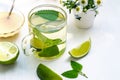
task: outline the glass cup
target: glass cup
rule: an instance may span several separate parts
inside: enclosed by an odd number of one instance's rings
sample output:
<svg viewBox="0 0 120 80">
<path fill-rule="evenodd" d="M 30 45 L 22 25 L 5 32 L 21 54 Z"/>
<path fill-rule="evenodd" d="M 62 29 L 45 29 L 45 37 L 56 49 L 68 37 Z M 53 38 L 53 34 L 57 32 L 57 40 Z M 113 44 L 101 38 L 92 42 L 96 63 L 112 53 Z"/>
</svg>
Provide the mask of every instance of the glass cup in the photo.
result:
<svg viewBox="0 0 120 80">
<path fill-rule="evenodd" d="M 9 37 L 14 35 L 18 33 L 23 25 L 25 20 L 23 13 L 18 10 L 19 9 L 14 8 L 10 16 L 8 16 L 9 14 L 9 10 L 10 12 L 11 5 L 8 4 L 4 2 L 3 2 L 1 3 L 0 4 L 0 38 L 3 37 Z"/>
<path fill-rule="evenodd" d="M 22 47 L 24 51 L 24 52 L 26 55 L 35 54 L 33 55 L 39 58 L 44 60 L 48 60 L 55 59 L 61 56 L 64 52 L 66 48 L 66 34 L 67 16 L 65 11 L 60 7 L 55 5 L 49 4 L 43 4 L 39 5 L 35 7 L 29 12 L 28 17 L 29 32 L 29 36 L 28 34 L 23 40 L 22 43 Z"/>
</svg>

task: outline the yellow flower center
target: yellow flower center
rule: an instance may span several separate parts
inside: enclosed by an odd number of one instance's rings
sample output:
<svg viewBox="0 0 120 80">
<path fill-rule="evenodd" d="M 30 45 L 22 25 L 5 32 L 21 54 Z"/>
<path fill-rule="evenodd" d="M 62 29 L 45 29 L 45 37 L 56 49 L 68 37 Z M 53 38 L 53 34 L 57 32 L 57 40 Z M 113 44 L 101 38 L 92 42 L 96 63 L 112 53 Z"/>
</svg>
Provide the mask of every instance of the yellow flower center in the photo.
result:
<svg viewBox="0 0 120 80">
<path fill-rule="evenodd" d="M 97 4 L 100 5 L 101 4 L 101 0 L 97 0 Z"/>
<path fill-rule="evenodd" d="M 80 7 L 76 7 L 76 11 L 80 11 Z"/>
<path fill-rule="evenodd" d="M 81 3 L 84 4 L 87 2 L 85 0 L 81 0 Z"/>
</svg>

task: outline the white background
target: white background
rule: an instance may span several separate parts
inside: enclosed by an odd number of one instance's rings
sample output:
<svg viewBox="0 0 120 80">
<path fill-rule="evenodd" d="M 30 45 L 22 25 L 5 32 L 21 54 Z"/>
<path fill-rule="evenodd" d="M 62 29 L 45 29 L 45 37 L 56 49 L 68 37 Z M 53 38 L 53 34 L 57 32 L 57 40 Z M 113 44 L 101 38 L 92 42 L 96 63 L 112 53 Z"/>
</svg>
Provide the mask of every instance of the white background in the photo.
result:
<svg viewBox="0 0 120 80">
<path fill-rule="evenodd" d="M 36 3 L 38 4 L 43 3 L 39 0 L 16 0 L 16 4 L 15 6 L 24 13 L 26 20 L 24 25 L 19 34 L 13 37 L 7 38 L 6 39 L 0 38 L 0 41 L 8 41 L 15 42 L 18 46 L 20 50 L 20 54 L 18 58 L 16 63 L 11 65 L 0 65 L 0 80 L 39 80 L 36 73 L 36 69 L 38 65 L 38 64 L 42 63 L 44 64 L 53 70 L 57 73 L 60 74 L 65 71 L 71 69 L 70 64 L 70 60 L 74 60 L 82 64 L 83 66 L 83 72 L 87 74 L 88 78 L 88 79 L 85 78 L 79 75 L 79 77 L 75 79 L 71 79 L 72 80 L 120 80 L 120 62 L 119 64 L 120 58 L 120 35 L 119 37 L 120 31 L 120 3 L 119 5 L 120 1 L 118 0 L 103 0 L 103 4 L 102 5 L 99 9 L 99 13 L 97 16 L 93 27 L 89 29 L 78 29 L 78 28 L 74 26 L 74 23 L 72 15 L 68 15 L 68 20 L 67 39 L 67 48 L 65 53 L 59 59 L 51 61 L 39 61 L 41 60 L 35 58 L 32 56 L 25 56 L 21 48 L 21 42 L 24 37 L 24 36 L 28 34 L 27 15 L 31 6 Z M 91 49 L 88 55 L 81 59 L 77 59 L 77 60 L 70 57 L 70 54 L 69 56 L 68 51 L 74 47 L 75 47 L 80 44 L 84 41 L 88 39 L 90 36 L 91 38 L 92 43 Z M 46 3 L 53 1 L 56 1 L 54 0 L 41 0 L 43 1 L 47 1 Z M 0 2 L 3 1 L 13 1 L 11 0 L 0 0 Z M 63 80 L 71 80 L 67 78 L 66 78 L 63 77 Z"/>
</svg>

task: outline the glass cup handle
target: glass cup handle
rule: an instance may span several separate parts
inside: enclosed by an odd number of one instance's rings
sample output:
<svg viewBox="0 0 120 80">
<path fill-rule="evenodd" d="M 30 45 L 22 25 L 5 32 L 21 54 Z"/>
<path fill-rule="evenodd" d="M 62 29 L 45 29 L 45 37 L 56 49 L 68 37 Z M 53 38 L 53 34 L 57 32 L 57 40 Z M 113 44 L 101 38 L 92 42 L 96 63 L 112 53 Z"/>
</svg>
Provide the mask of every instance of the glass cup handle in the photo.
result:
<svg viewBox="0 0 120 80">
<path fill-rule="evenodd" d="M 33 36 L 32 34 L 29 34 L 23 38 L 22 43 L 22 48 L 25 55 L 28 56 L 32 54 L 34 50 L 34 48 L 31 48 L 30 41 Z"/>
</svg>

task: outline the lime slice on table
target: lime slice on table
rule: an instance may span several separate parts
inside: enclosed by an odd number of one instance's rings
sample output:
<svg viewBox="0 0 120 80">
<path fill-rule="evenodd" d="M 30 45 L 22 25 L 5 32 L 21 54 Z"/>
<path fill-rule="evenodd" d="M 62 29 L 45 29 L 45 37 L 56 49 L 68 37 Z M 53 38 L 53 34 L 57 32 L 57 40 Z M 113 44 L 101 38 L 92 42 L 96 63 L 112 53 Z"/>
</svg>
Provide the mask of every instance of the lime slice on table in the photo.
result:
<svg viewBox="0 0 120 80">
<path fill-rule="evenodd" d="M 0 64 L 11 64 L 15 62 L 19 54 L 19 50 L 17 46 L 14 44 L 10 42 L 0 42 Z"/>
<path fill-rule="evenodd" d="M 42 64 L 39 64 L 37 68 L 37 74 L 40 79 L 41 80 L 63 80 L 59 75 L 52 70 L 46 66 Z"/>
<path fill-rule="evenodd" d="M 91 46 L 91 40 L 90 39 L 84 42 L 80 45 L 78 47 L 74 48 L 71 50 L 69 52 L 70 55 L 75 58 L 80 58 L 88 54 L 89 51 Z"/>
</svg>

